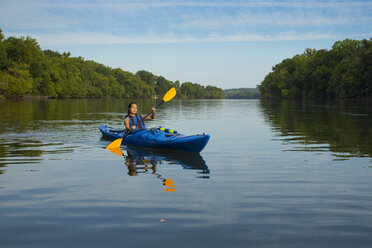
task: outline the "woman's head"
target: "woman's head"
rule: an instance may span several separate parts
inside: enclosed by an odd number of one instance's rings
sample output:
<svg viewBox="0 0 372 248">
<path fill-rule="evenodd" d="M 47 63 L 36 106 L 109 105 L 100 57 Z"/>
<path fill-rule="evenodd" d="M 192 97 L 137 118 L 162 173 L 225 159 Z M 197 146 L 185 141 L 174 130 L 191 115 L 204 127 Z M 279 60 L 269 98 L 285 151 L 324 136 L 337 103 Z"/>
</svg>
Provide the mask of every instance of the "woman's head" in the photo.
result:
<svg viewBox="0 0 372 248">
<path fill-rule="evenodd" d="M 131 102 L 130 104 L 129 102 L 128 109 L 128 115 L 131 114 L 136 114 L 137 112 L 137 103 L 133 102 Z"/>
</svg>

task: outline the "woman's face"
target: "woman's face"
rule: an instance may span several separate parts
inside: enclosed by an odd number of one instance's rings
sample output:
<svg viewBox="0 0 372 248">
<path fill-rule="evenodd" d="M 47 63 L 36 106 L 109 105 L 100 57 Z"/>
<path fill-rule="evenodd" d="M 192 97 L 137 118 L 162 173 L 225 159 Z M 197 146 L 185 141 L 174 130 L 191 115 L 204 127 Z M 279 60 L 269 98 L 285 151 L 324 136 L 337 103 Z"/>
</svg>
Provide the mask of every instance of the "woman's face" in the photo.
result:
<svg viewBox="0 0 372 248">
<path fill-rule="evenodd" d="M 136 114 L 137 112 L 137 104 L 132 104 L 129 109 L 130 113 L 132 114 Z"/>
</svg>

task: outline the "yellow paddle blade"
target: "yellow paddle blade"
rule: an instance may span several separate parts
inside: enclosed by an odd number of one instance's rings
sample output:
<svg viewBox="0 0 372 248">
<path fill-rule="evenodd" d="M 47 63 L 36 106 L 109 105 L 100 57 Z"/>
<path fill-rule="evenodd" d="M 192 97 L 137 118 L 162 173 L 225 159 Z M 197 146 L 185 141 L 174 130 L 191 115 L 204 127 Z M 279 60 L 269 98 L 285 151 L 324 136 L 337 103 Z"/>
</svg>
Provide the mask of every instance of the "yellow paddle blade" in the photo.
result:
<svg viewBox="0 0 372 248">
<path fill-rule="evenodd" d="M 113 153 L 118 156 L 123 156 L 123 155 L 122 151 L 120 147 L 116 147 L 118 148 L 106 148 Z"/>
<path fill-rule="evenodd" d="M 114 141 L 105 148 L 110 150 L 112 149 L 119 148 L 122 142 L 122 139 L 117 139 Z"/>
<path fill-rule="evenodd" d="M 168 186 L 175 184 L 174 183 L 174 181 L 170 179 L 164 179 L 163 181 L 163 185 Z"/>
<path fill-rule="evenodd" d="M 163 98 L 163 102 L 166 102 L 172 99 L 176 94 L 176 90 L 173 86 L 164 96 Z"/>
<path fill-rule="evenodd" d="M 164 190 L 164 191 L 169 192 L 174 192 L 178 189 L 174 188 L 167 188 L 165 189 Z"/>
<path fill-rule="evenodd" d="M 164 179 L 163 181 L 163 185 L 168 187 L 172 187 L 170 188 L 165 188 L 164 191 L 171 192 L 175 192 L 176 190 L 176 185 L 174 185 L 174 181 L 170 179 Z"/>
</svg>

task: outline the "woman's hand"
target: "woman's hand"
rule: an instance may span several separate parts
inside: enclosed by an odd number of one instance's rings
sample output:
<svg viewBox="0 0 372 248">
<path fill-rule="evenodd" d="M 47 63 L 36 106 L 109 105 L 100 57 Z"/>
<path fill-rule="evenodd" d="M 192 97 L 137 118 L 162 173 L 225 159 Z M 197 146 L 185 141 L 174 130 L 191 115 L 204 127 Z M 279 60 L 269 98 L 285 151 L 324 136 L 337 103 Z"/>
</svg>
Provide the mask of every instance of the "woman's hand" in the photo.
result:
<svg viewBox="0 0 372 248">
<path fill-rule="evenodd" d="M 130 127 L 132 128 L 130 129 L 135 130 L 136 128 L 136 126 L 134 125 Z"/>
<path fill-rule="evenodd" d="M 155 107 L 154 107 L 150 110 L 152 110 L 152 114 L 150 118 L 153 119 L 155 119 L 156 114 L 155 113 Z"/>
</svg>

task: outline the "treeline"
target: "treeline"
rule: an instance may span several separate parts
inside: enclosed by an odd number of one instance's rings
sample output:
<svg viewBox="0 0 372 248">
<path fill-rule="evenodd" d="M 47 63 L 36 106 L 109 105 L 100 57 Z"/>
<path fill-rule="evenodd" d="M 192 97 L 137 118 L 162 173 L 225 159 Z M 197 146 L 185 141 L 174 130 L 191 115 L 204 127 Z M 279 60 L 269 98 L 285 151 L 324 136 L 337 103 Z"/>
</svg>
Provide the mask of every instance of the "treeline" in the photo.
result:
<svg viewBox="0 0 372 248">
<path fill-rule="evenodd" d="M 261 93 L 264 98 L 361 98 L 372 98 L 372 37 L 369 41 L 365 39 L 360 41 L 348 39 L 336 42 L 333 46 L 331 50 L 324 50 L 306 49 L 303 54 L 297 55 L 290 59 L 286 59 L 272 68 L 273 71 L 267 75 L 263 81 L 258 87 Z"/>
<path fill-rule="evenodd" d="M 113 69 L 93 61 L 88 61 L 81 57 L 70 57 L 70 53 L 63 53 L 47 50 L 43 51 L 38 44 L 36 40 L 29 37 L 23 37 L 19 38 L 11 37 L 5 39 L 0 28 L 0 97 L 5 97 L 44 96 L 54 98 L 95 98 L 106 97 L 129 98 L 147 98 L 162 97 L 173 85 L 177 90 L 177 97 L 182 98 L 224 98 L 225 95 L 222 89 L 212 86 L 203 86 L 196 83 L 186 82 L 181 84 L 179 81 L 173 82 L 161 76 L 157 76 L 147 71 L 141 70 L 134 74 L 119 68 Z"/>
<path fill-rule="evenodd" d="M 228 89 L 224 90 L 225 94 L 227 99 L 259 99 L 261 96 L 259 90 L 256 88 L 235 88 L 233 89 Z"/>
</svg>

